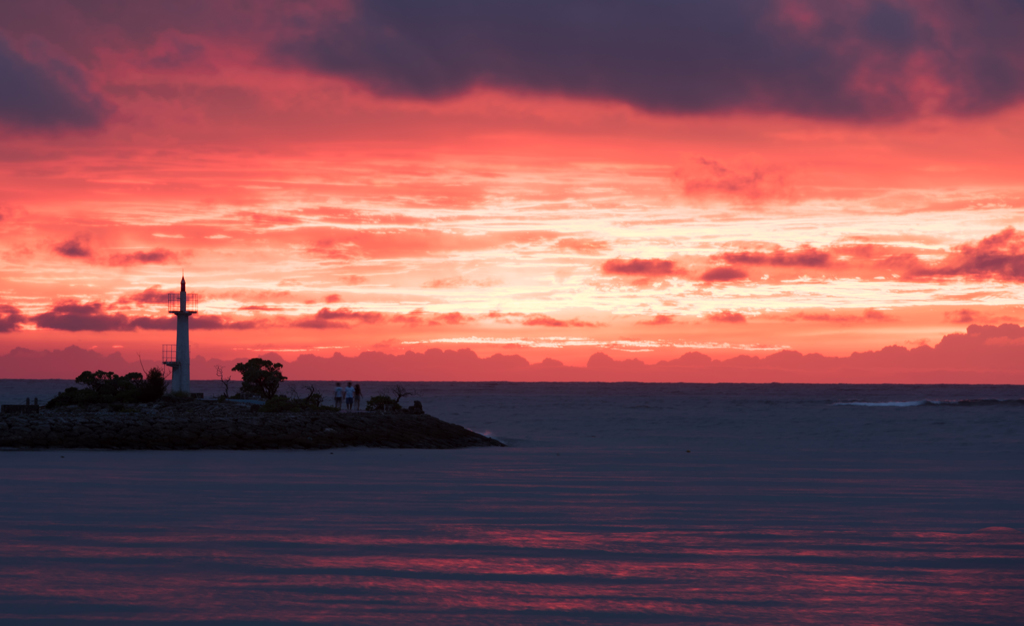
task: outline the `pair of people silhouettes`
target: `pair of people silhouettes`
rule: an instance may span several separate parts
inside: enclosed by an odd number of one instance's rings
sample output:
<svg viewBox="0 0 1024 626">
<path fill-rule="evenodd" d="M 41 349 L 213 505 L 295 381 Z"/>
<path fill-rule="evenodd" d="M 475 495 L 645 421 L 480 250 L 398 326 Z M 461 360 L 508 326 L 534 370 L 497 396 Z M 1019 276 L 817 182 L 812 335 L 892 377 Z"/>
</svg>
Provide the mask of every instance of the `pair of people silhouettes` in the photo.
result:
<svg viewBox="0 0 1024 626">
<path fill-rule="evenodd" d="M 335 408 L 341 409 L 342 399 L 344 399 L 346 410 L 351 411 L 354 404 L 356 411 L 360 410 L 361 392 L 360 387 L 357 383 L 353 388 L 353 382 L 348 382 L 346 387 L 342 388 L 339 381 L 335 389 Z"/>
</svg>

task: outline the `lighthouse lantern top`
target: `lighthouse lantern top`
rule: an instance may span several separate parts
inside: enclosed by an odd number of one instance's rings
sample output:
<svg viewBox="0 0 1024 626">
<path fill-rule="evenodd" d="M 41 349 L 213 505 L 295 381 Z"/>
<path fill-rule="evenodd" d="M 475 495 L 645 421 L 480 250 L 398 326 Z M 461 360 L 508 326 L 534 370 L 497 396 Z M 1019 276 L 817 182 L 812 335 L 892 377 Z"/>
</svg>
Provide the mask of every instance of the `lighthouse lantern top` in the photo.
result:
<svg viewBox="0 0 1024 626">
<path fill-rule="evenodd" d="M 198 313 L 198 305 L 199 299 L 198 294 L 192 293 L 184 294 L 184 302 L 182 293 L 169 293 L 167 304 L 169 313 L 183 312 L 194 313 Z"/>
</svg>

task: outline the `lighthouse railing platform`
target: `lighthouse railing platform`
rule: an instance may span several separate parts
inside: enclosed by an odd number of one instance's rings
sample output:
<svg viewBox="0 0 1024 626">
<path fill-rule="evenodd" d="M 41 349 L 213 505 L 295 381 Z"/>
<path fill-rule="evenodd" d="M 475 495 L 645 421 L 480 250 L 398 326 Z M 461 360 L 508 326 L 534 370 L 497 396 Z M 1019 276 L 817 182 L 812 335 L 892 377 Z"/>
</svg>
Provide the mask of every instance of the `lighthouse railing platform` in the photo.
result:
<svg viewBox="0 0 1024 626">
<path fill-rule="evenodd" d="M 178 365 L 176 351 L 177 347 L 176 344 L 162 344 L 162 364 L 173 367 Z"/>
<path fill-rule="evenodd" d="M 180 293 L 168 293 L 168 312 L 172 313 L 181 311 Z M 199 298 L 198 294 L 192 293 L 188 293 L 186 296 L 186 311 L 192 313 L 198 313 L 198 308 Z"/>
</svg>

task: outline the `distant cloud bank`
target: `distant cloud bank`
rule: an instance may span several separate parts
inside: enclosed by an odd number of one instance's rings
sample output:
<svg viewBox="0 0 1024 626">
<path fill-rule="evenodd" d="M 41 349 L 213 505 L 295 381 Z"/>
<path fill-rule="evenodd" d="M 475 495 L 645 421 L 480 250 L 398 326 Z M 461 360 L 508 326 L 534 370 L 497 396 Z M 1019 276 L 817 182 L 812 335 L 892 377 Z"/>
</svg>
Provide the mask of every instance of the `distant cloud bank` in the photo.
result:
<svg viewBox="0 0 1024 626">
<path fill-rule="evenodd" d="M 421 353 L 410 351 L 397 355 L 368 351 L 351 358 L 337 353 L 327 358 L 304 353 L 291 362 L 274 353 L 259 355 L 285 364 L 284 372 L 291 380 L 323 380 L 350 379 L 356 371 L 360 380 L 573 382 L 606 381 L 737 383 L 787 382 L 792 383 L 959 383 L 1024 384 L 1024 329 L 1015 323 L 998 326 L 970 325 L 964 333 L 947 334 L 935 347 L 923 346 L 910 349 L 898 345 L 838 358 L 785 350 L 764 357 L 742 356 L 718 361 L 700 352 L 690 352 L 675 358 L 648 365 L 637 359 L 616 360 L 600 351 L 591 356 L 585 367 L 567 366 L 551 358 L 533 365 L 520 355 L 494 355 L 483 359 L 470 349 L 452 350 L 431 349 Z M 18 348 L 0 357 L 0 378 L 73 378 L 84 370 L 102 369 L 123 373 L 139 369 L 137 364 L 124 359 L 120 353 L 105 355 L 73 346 L 63 350 L 37 351 Z M 215 366 L 229 367 L 254 354 L 229 360 L 194 357 L 192 367 L 194 379 L 216 379 Z"/>
</svg>

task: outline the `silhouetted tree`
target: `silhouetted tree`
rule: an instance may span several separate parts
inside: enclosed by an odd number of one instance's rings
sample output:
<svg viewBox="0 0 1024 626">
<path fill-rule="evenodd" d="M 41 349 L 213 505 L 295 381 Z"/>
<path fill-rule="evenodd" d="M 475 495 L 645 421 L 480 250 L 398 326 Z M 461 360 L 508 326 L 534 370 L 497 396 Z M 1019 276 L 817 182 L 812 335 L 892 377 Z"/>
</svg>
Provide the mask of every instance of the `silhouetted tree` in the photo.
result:
<svg viewBox="0 0 1024 626">
<path fill-rule="evenodd" d="M 380 394 L 370 398 L 366 403 L 366 412 L 392 413 L 400 411 L 401 408 L 397 401 L 396 401 L 388 395 Z"/>
<path fill-rule="evenodd" d="M 306 405 L 314 407 L 320 407 L 323 401 L 323 396 L 314 385 L 311 384 L 304 387 L 308 393 L 307 397 L 303 401 Z"/>
<path fill-rule="evenodd" d="M 145 380 L 140 387 L 142 401 L 152 401 L 161 398 L 165 393 L 167 382 L 163 373 L 160 368 L 154 367 L 148 371 Z"/>
<path fill-rule="evenodd" d="M 413 395 L 417 393 L 415 390 L 407 390 L 404 386 L 396 385 L 391 388 L 391 392 L 395 397 L 395 402 L 396 404 L 400 403 L 402 397 Z"/>
<path fill-rule="evenodd" d="M 245 363 L 238 363 L 231 369 L 240 373 L 242 380 L 242 394 L 253 395 L 268 399 L 275 396 L 282 381 L 288 379 L 281 372 L 283 365 L 279 363 L 274 363 L 268 360 L 258 358 L 254 358 Z"/>
<path fill-rule="evenodd" d="M 216 373 L 221 382 L 224 386 L 224 392 L 223 396 L 227 398 L 230 394 L 230 383 L 232 379 L 230 375 L 225 379 L 224 374 L 223 367 L 218 364 L 215 368 Z"/>
<path fill-rule="evenodd" d="M 150 402 L 158 399 L 164 394 L 166 383 L 162 371 L 154 367 L 145 375 L 134 371 L 123 376 L 100 370 L 93 372 L 85 371 L 74 379 L 76 383 L 86 388 L 69 387 L 47 403 L 47 407 L 71 405 L 106 404 L 117 402 Z"/>
</svg>

